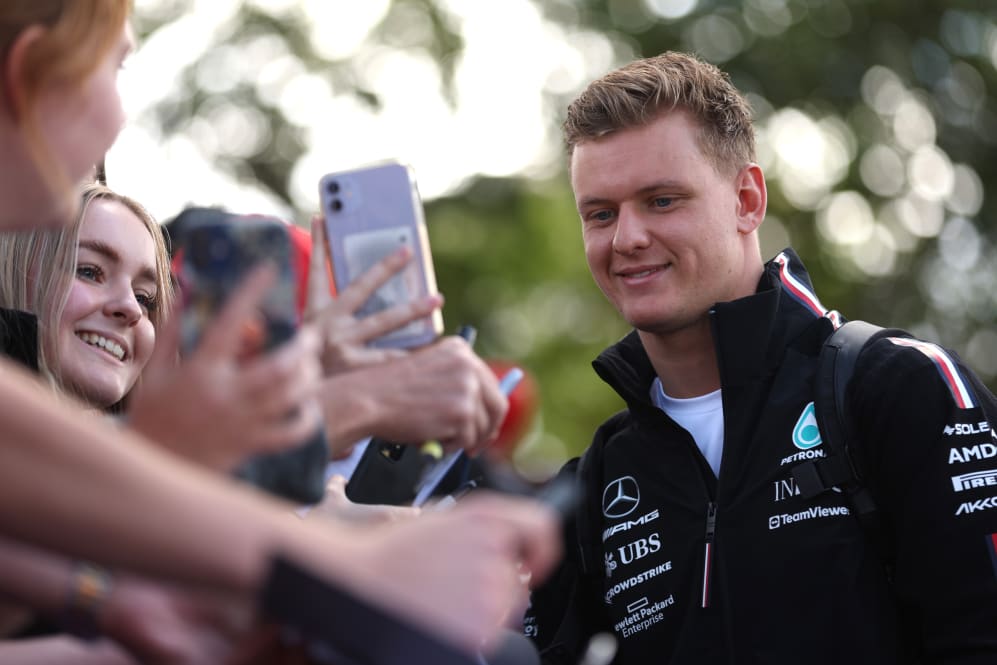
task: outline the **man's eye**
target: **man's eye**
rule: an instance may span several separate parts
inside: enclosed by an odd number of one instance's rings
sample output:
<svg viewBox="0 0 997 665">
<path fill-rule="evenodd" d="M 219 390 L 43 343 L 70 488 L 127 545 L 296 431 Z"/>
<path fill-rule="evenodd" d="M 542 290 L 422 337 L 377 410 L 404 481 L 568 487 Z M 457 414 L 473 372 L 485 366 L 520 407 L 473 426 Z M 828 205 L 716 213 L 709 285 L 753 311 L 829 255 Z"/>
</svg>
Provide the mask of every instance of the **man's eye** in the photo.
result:
<svg viewBox="0 0 997 665">
<path fill-rule="evenodd" d="M 611 221 L 614 217 L 614 212 L 607 209 L 594 211 L 587 216 L 591 221 L 604 222 Z"/>
<path fill-rule="evenodd" d="M 657 197 L 652 200 L 652 205 L 656 208 L 666 208 L 671 206 L 673 202 L 673 198 L 669 197 Z"/>
</svg>

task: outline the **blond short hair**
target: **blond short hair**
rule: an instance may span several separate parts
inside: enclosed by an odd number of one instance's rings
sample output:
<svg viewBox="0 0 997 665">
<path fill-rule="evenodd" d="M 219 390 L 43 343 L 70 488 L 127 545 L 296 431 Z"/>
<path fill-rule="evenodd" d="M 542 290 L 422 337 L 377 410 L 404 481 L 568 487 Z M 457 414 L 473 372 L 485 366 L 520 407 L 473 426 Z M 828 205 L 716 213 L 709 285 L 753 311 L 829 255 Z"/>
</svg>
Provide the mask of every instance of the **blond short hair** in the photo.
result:
<svg viewBox="0 0 997 665">
<path fill-rule="evenodd" d="M 755 143 L 750 105 L 731 82 L 728 75 L 716 67 L 685 53 L 666 52 L 660 55 L 631 62 L 593 82 L 569 105 L 563 127 L 564 138 L 570 153 L 577 144 L 624 129 L 642 126 L 665 113 L 684 110 L 701 126 L 696 142 L 719 173 L 735 172 L 748 163 L 755 161 Z"/>
</svg>

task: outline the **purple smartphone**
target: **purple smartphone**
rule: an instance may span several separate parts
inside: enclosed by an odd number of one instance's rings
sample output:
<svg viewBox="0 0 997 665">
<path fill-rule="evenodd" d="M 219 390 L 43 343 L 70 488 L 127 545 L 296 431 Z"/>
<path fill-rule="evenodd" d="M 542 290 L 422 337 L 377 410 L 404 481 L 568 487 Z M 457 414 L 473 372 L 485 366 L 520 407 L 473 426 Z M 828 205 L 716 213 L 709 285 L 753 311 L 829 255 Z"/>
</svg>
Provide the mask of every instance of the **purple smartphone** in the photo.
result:
<svg viewBox="0 0 997 665">
<path fill-rule="evenodd" d="M 380 260 L 403 245 L 411 247 L 413 259 L 407 266 L 373 294 L 357 313 L 361 317 L 436 293 L 436 281 L 421 202 L 411 167 L 395 162 L 386 162 L 353 170 L 327 174 L 319 181 L 320 198 L 336 288 L 340 291 Z M 371 341 L 370 346 L 410 348 L 430 343 L 440 335 L 443 329 L 442 314 L 437 309 L 433 314 Z"/>
</svg>

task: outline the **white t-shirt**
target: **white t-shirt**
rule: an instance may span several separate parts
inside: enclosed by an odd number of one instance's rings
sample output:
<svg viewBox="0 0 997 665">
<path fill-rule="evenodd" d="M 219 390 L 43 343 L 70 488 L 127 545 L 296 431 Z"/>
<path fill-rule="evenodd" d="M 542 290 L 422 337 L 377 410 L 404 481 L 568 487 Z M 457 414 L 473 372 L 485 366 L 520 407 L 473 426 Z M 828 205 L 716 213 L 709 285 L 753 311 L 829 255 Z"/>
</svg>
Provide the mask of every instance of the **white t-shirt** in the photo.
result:
<svg viewBox="0 0 997 665">
<path fill-rule="evenodd" d="M 718 476 L 722 455 L 724 432 L 724 425 L 721 389 L 705 395 L 691 398 L 673 398 L 664 393 L 660 380 L 656 377 L 651 387 L 651 398 L 654 404 L 690 433 L 716 476 Z"/>
</svg>

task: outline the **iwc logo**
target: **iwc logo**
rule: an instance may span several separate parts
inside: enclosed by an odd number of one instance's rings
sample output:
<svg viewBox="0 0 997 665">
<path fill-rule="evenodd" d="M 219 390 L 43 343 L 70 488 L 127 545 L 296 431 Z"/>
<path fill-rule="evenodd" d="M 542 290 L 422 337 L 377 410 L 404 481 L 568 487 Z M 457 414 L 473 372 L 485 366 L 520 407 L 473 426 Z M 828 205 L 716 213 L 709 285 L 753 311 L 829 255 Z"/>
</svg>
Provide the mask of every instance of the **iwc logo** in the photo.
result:
<svg viewBox="0 0 997 665">
<path fill-rule="evenodd" d="M 793 429 L 792 438 L 794 445 L 801 450 L 807 450 L 821 445 L 822 441 L 818 427 L 814 407 L 814 403 L 810 402 L 804 409 Z"/>
<path fill-rule="evenodd" d="M 640 498 L 638 485 L 632 476 L 625 476 L 611 482 L 605 487 L 602 504 L 604 516 L 608 518 L 621 518 L 627 516 L 637 508 Z"/>
</svg>

